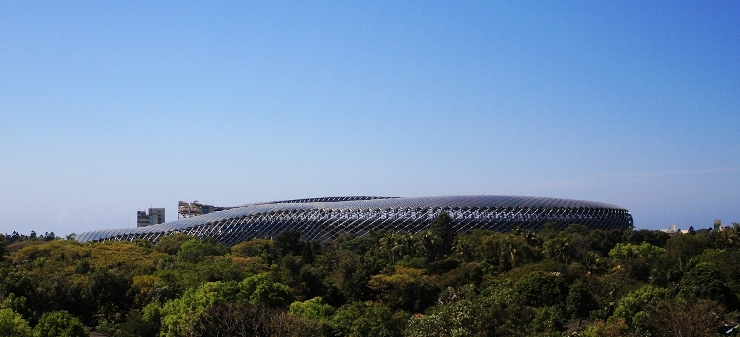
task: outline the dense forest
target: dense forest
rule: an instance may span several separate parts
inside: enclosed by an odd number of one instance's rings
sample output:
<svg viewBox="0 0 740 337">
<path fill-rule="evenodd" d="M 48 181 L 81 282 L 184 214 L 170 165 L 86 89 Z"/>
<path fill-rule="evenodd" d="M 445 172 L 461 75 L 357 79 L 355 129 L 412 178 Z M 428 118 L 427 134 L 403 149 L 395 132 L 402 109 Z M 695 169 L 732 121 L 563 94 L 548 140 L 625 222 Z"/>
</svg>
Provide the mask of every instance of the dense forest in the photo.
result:
<svg viewBox="0 0 740 337">
<path fill-rule="evenodd" d="M 539 232 L 517 229 L 507 233 L 484 231 L 454 233 L 452 220 L 443 212 L 427 230 L 417 233 L 372 232 L 362 237 L 342 235 L 328 245 L 302 239 L 298 231 L 285 231 L 271 240 L 257 239 L 230 246 L 181 234 L 164 237 L 155 245 L 147 241 L 82 243 L 48 234 L 33 237 L 14 234 L 0 237 L 0 336 L 86 336 L 85 325 L 115 337 L 236 336 L 708 336 L 737 335 L 735 321 L 740 315 L 740 224 L 721 231 L 704 230 L 671 236 L 656 230 L 588 230 L 585 226 L 548 224 Z"/>
</svg>

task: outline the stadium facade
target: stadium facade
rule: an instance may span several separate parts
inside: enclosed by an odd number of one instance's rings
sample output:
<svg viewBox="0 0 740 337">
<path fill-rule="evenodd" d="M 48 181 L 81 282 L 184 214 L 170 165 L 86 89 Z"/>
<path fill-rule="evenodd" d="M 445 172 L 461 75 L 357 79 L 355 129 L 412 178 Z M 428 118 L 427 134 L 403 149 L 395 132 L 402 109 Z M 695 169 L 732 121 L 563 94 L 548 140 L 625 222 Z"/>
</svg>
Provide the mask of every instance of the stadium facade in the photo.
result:
<svg viewBox="0 0 740 337">
<path fill-rule="evenodd" d="M 539 230 L 547 223 L 556 222 L 564 226 L 575 223 L 584 225 L 591 229 L 630 229 L 634 225 L 629 210 L 610 204 L 578 200 L 541 197 L 480 195 L 482 196 L 455 196 L 403 198 L 395 197 L 338 197 L 303 199 L 250 204 L 161 224 L 138 228 L 101 230 L 82 233 L 76 237 L 79 242 L 88 242 L 108 240 L 129 241 L 141 238 L 155 243 L 163 236 L 176 233 L 183 233 L 200 237 L 209 237 L 229 245 L 256 238 L 272 238 L 284 230 L 299 230 L 305 239 L 327 242 L 342 233 L 363 235 L 373 230 L 385 230 L 409 232 L 417 232 L 427 228 L 441 212 L 446 212 L 453 218 L 455 229 L 459 232 L 467 232 L 474 229 L 483 229 L 503 232 L 515 228 Z"/>
</svg>

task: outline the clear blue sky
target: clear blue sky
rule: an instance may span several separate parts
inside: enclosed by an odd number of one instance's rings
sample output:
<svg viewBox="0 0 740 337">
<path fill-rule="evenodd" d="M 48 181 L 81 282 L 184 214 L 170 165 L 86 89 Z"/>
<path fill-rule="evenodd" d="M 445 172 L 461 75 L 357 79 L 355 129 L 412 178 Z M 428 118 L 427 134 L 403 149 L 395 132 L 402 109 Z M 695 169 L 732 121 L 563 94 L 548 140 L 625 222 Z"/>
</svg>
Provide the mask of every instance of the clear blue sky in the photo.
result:
<svg viewBox="0 0 740 337">
<path fill-rule="evenodd" d="M 709 228 L 716 217 L 725 223 L 740 222 L 740 1 L 639 1 L 369 2 L 184 2 L 67 2 L 1 1 L 0 6 L 0 233 L 54 231 L 58 236 L 97 229 L 135 227 L 135 211 L 165 206 L 169 220 L 175 220 L 177 200 L 196 201 L 225 206 L 272 200 L 343 195 L 416 196 L 478 194 L 530 195 L 581 199 L 611 203 L 631 210 L 638 228 Z"/>
</svg>

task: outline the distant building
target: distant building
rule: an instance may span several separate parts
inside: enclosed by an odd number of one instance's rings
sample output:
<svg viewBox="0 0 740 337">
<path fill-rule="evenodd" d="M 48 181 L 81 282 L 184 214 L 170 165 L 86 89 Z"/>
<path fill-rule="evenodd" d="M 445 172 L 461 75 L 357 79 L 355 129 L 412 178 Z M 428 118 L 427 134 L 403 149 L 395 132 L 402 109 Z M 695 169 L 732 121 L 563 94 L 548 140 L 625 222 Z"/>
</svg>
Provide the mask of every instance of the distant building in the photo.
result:
<svg viewBox="0 0 740 337">
<path fill-rule="evenodd" d="M 725 231 L 730 229 L 731 228 L 730 226 L 722 225 L 722 224 L 720 219 L 715 219 L 714 222 L 714 230 L 717 231 Z"/>
<path fill-rule="evenodd" d="M 137 227 L 144 227 L 149 225 L 149 217 L 146 211 L 137 211 Z"/>
<path fill-rule="evenodd" d="M 165 221 L 165 208 L 149 208 L 148 215 L 146 211 L 137 211 L 137 227 L 144 227 L 164 223 Z"/>
<path fill-rule="evenodd" d="M 659 230 L 670 235 L 673 235 L 677 233 L 680 233 L 681 231 L 682 230 L 678 229 L 676 224 L 673 224 L 670 228 L 666 229 Z"/>
<path fill-rule="evenodd" d="M 202 204 L 197 201 L 189 202 L 179 201 L 178 206 L 178 219 L 183 219 L 206 214 L 212 213 L 216 211 L 220 211 L 229 209 L 232 207 L 221 207 L 210 205 Z"/>
</svg>

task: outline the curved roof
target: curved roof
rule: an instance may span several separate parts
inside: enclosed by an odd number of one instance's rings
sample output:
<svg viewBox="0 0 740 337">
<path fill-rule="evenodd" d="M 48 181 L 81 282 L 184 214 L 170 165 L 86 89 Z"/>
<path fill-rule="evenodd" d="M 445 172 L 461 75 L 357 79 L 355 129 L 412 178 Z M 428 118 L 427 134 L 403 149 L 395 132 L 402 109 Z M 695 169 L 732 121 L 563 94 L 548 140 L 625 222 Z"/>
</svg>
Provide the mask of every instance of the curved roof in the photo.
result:
<svg viewBox="0 0 740 337">
<path fill-rule="evenodd" d="M 447 196 L 402 198 L 398 197 L 372 197 L 362 196 L 301 199 L 250 204 L 216 212 L 151 226 L 127 229 L 117 229 L 101 230 L 82 233 L 76 239 L 81 242 L 100 240 L 116 236 L 168 232 L 177 231 L 229 219 L 241 218 L 259 214 L 307 210 L 320 210 L 330 212 L 363 211 L 368 210 L 401 209 L 440 209 L 444 210 L 467 209 L 500 209 L 504 208 L 531 209 L 562 209 L 569 210 L 588 209 L 611 210 L 629 212 L 624 208 L 609 204 L 589 201 L 557 198 L 522 196 L 475 195 L 471 196 Z"/>
</svg>

